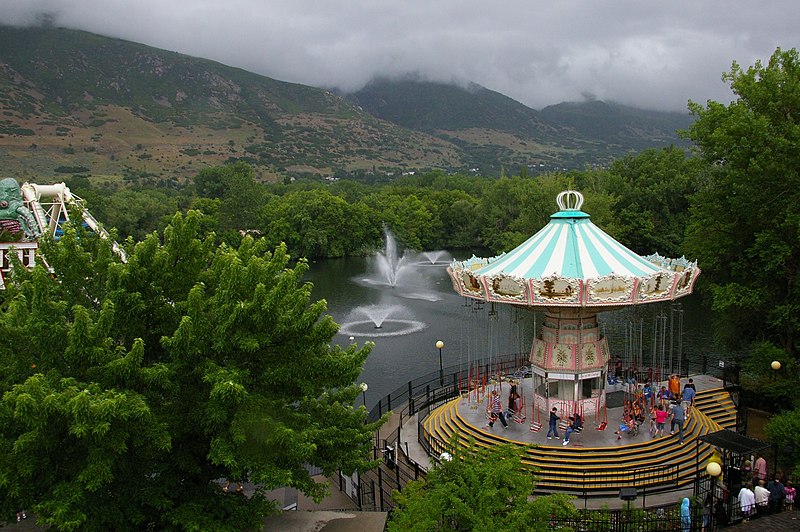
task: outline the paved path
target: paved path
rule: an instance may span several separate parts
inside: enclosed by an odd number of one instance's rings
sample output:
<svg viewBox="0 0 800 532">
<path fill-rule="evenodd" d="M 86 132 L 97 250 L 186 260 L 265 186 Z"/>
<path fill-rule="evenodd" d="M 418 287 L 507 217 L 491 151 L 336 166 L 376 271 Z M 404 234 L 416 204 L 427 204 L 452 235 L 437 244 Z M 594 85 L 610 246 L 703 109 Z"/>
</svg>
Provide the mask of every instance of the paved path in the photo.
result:
<svg viewBox="0 0 800 532">
<path fill-rule="evenodd" d="M 773 532 L 795 532 L 800 531 L 800 512 L 794 511 L 786 511 L 778 514 L 767 516 L 724 528 L 725 532 L 760 532 L 764 531 Z"/>
</svg>

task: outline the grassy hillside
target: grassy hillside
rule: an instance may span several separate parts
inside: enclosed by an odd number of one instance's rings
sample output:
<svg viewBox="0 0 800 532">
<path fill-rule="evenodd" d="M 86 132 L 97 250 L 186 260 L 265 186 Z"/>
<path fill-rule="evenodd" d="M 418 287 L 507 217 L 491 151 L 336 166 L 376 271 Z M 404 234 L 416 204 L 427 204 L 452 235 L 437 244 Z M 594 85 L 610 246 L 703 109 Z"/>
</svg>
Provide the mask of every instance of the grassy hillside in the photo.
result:
<svg viewBox="0 0 800 532">
<path fill-rule="evenodd" d="M 338 96 L 321 89 L 279 81 L 213 62 L 79 31 L 57 29 L 0 27 L 0 159 L 6 174 L 51 175 L 80 169 L 95 175 L 120 176 L 130 180 L 178 181 L 195 173 L 199 167 L 242 158 L 255 165 L 265 179 L 303 172 L 322 174 L 362 168 L 455 167 L 462 165 L 458 149 L 447 142 L 376 119 Z"/>
<path fill-rule="evenodd" d="M 81 173 L 97 180 L 159 183 L 164 186 L 176 186 L 204 167 L 241 159 L 253 165 L 262 180 L 275 180 L 299 174 L 325 175 L 348 173 L 384 175 L 404 170 L 438 168 L 463 171 L 471 169 L 487 175 L 518 171 L 524 167 L 536 172 L 606 164 L 615 158 L 645 148 L 679 142 L 673 130 L 688 124 L 688 115 L 647 112 L 601 102 L 556 105 L 539 112 L 501 94 L 474 84 L 466 87 L 413 80 L 376 81 L 345 99 L 323 89 L 283 82 L 211 61 L 85 32 L 52 28 L 16 28 L 0 26 L 0 163 L 4 174 L 23 179 L 54 180 L 65 174 Z"/>
</svg>

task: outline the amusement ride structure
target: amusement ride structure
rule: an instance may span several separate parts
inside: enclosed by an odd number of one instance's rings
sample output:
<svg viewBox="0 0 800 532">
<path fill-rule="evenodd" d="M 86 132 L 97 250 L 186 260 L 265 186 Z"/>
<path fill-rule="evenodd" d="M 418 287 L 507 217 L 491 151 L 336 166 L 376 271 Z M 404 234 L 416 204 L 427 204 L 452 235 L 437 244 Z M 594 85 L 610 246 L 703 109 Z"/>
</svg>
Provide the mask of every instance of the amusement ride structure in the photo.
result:
<svg viewBox="0 0 800 532">
<path fill-rule="evenodd" d="M 463 261 L 453 261 L 447 269 L 455 290 L 462 296 L 495 304 L 506 304 L 545 312 L 540 334 L 534 339 L 530 354 L 533 388 L 534 415 L 538 417 L 556 407 L 561 413 L 598 416 L 606 405 L 606 386 L 610 351 L 597 319 L 597 313 L 642 304 L 674 300 L 690 294 L 700 271 L 696 263 L 683 258 L 669 259 L 656 254 L 642 257 L 619 243 L 591 222 L 589 215 L 582 211 L 583 197 L 580 192 L 569 190 L 558 194 L 557 201 L 559 209 L 546 226 L 512 251 L 493 258 L 473 258 Z"/>
<path fill-rule="evenodd" d="M 13 266 L 9 255 L 14 253 L 24 267 L 32 268 L 38 261 L 47 264 L 38 253 L 38 239 L 43 236 L 58 238 L 63 232 L 63 226 L 70 221 L 71 213 L 77 213 L 88 228 L 103 238 L 109 238 L 108 234 L 89 212 L 80 198 L 71 193 L 70 189 L 63 183 L 45 185 L 33 183 L 25 183 L 21 186 L 12 178 L 0 179 L 0 289 L 5 289 L 5 277 Z M 125 261 L 124 250 L 115 242 L 112 248 Z"/>
</svg>

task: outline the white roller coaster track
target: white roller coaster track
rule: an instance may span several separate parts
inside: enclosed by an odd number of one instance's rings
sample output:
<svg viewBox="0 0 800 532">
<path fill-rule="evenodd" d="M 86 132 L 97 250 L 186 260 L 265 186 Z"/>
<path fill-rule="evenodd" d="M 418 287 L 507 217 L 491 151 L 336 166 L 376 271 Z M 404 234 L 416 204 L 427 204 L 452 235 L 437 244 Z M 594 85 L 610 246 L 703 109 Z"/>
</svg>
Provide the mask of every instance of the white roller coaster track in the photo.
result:
<svg viewBox="0 0 800 532">
<path fill-rule="evenodd" d="M 41 234 L 56 237 L 59 233 L 63 225 L 69 221 L 69 206 L 76 207 L 86 225 L 102 238 L 108 239 L 110 236 L 85 207 L 82 199 L 74 195 L 64 183 L 60 183 L 48 185 L 43 185 L 32 183 L 25 183 L 20 187 L 26 205 L 32 213 Z M 117 242 L 112 243 L 115 252 L 124 262 L 127 258 L 125 252 Z"/>
</svg>

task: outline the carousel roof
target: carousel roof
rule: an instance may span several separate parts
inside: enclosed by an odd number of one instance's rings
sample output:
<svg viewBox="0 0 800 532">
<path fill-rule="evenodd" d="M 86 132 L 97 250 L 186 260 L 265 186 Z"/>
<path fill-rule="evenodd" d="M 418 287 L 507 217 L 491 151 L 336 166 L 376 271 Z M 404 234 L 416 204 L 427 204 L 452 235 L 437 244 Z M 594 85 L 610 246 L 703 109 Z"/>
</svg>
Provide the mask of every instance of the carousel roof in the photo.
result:
<svg viewBox="0 0 800 532">
<path fill-rule="evenodd" d="M 462 262 L 453 261 L 449 269 L 456 290 L 463 295 L 480 299 L 530 305 L 594 306 L 627 304 L 676 298 L 690 293 L 695 279 L 699 272 L 696 262 L 692 263 L 683 258 L 669 259 L 656 255 L 642 257 L 619 243 L 591 222 L 588 215 L 580 210 L 584 198 L 578 191 L 564 191 L 556 199 L 561 210 L 551 216 L 551 221 L 542 229 L 512 251 L 490 259 L 473 258 Z"/>
</svg>

